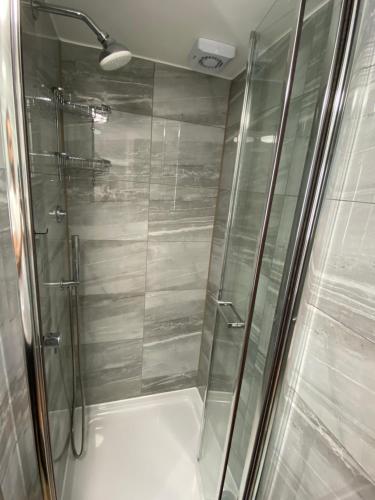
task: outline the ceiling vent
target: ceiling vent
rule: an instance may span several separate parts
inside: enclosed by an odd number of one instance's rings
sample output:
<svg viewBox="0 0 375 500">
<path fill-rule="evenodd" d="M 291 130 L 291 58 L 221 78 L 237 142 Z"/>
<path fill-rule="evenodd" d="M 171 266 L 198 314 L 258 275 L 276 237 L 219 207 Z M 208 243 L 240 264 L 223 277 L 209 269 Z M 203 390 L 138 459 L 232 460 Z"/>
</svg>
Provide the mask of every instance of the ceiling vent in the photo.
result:
<svg viewBox="0 0 375 500">
<path fill-rule="evenodd" d="M 235 56 L 236 50 L 234 46 L 219 42 L 203 38 L 199 38 L 195 43 L 190 54 L 190 60 L 192 68 L 205 73 L 217 73 L 222 71 L 228 62 L 232 60 Z"/>
</svg>

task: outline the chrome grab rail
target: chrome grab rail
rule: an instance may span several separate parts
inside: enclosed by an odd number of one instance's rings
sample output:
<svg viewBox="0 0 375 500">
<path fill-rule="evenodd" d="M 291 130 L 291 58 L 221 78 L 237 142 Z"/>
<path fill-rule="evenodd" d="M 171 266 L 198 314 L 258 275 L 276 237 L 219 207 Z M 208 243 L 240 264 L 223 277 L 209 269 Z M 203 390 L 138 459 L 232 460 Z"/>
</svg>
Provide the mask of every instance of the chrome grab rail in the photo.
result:
<svg viewBox="0 0 375 500">
<path fill-rule="evenodd" d="M 44 282 L 43 285 L 47 287 L 55 287 L 66 288 L 77 287 L 80 283 L 79 281 L 71 280 L 66 281 L 62 279 L 60 281 L 56 282 Z"/>
<path fill-rule="evenodd" d="M 224 320 L 228 328 L 244 328 L 245 324 L 241 317 L 235 308 L 232 302 L 226 301 L 217 300 L 218 310 L 221 316 Z M 230 321 L 227 316 L 225 311 L 229 309 L 232 312 L 236 320 L 234 321 Z"/>
</svg>

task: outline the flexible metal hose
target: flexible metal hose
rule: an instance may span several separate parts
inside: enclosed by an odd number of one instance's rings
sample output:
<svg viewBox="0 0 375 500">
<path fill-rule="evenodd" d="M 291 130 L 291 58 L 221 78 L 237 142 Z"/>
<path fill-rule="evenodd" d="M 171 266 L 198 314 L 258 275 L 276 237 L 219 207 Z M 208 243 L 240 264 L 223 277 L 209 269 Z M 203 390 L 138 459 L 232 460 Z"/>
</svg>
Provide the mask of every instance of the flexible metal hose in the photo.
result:
<svg viewBox="0 0 375 500">
<path fill-rule="evenodd" d="M 75 340 L 72 336 L 72 365 L 73 387 L 73 393 L 71 415 L 71 445 L 73 454 L 75 458 L 79 458 L 83 455 L 85 442 L 85 409 L 85 398 L 81 362 L 80 324 L 79 317 L 79 298 L 78 287 L 69 287 L 69 293 L 71 304 L 71 312 L 74 308 L 75 324 L 75 328 L 71 328 L 76 331 Z M 75 414 L 77 402 L 77 375 L 78 373 L 79 387 L 81 395 L 81 443 L 79 449 L 76 447 L 75 438 Z"/>
</svg>

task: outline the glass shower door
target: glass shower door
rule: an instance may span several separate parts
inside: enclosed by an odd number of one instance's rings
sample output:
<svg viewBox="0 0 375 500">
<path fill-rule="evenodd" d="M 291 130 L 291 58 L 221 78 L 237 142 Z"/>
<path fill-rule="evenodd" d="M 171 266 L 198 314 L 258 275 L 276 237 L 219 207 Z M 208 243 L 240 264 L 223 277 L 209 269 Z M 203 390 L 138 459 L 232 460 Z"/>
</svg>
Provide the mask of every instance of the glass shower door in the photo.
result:
<svg viewBox="0 0 375 500">
<path fill-rule="evenodd" d="M 336 30 L 337 17 L 331 15 L 340 2 L 331 2 L 319 8 L 316 2 L 308 2 L 301 18 L 301 36 L 298 40 L 295 73 L 291 72 L 291 49 L 295 40 L 300 2 L 278 0 L 256 32 L 256 45 L 248 75 L 248 91 L 242 118 L 242 127 L 238 141 L 237 171 L 232 192 L 232 212 L 226 238 L 226 245 L 220 290 L 216 302 L 216 315 L 200 455 L 200 462 L 205 500 L 217 500 L 220 489 L 227 493 L 222 498 L 238 498 L 243 471 L 247 460 L 249 443 L 254 432 L 259 411 L 258 401 L 267 382 L 267 357 L 272 347 L 271 331 L 280 288 L 281 279 L 301 182 L 303 176 L 309 143 L 313 140 L 312 129 L 314 118 L 319 112 L 327 74 L 325 64 L 331 60 L 331 40 Z M 292 77 L 292 87 L 284 121 L 285 133 L 279 144 L 281 149 L 273 194 L 271 190 L 271 176 L 275 161 L 275 146 L 279 137 L 283 106 L 285 111 L 285 92 L 288 75 Z M 252 300 L 253 310 L 248 328 L 250 333 L 246 359 L 242 359 L 245 336 L 245 323 Z M 256 271 L 259 278 L 254 295 L 252 288 Z M 264 224 L 267 206 L 269 214 L 268 226 Z M 241 380 L 240 391 L 236 394 L 239 376 Z M 223 471 L 225 471 L 225 483 L 220 485 Z M 238 368 L 242 362 L 243 374 Z M 260 249 L 262 236 L 264 248 Z"/>
<path fill-rule="evenodd" d="M 284 91 L 288 72 L 288 52 L 290 44 L 290 35 L 285 36 L 279 44 L 274 43 L 284 32 L 290 32 L 297 16 L 293 15 L 285 19 L 284 15 L 291 7 L 291 2 L 280 0 L 276 4 L 258 31 L 252 34 L 250 45 L 250 59 L 247 71 L 247 85 L 239 134 L 236 167 L 232 189 L 231 209 L 225 242 L 224 259 L 220 288 L 216 301 L 216 316 L 208 385 L 205 402 L 205 411 L 200 456 L 200 464 L 205 500 L 216 500 L 227 440 L 228 427 L 231 419 L 232 403 L 238 375 L 238 370 L 244 339 L 244 327 L 248 309 L 256 257 L 259 244 L 259 236 L 263 221 L 273 163 L 276 137 L 280 121 Z M 227 489 L 236 494 L 238 482 L 233 474 Z M 277 220 L 271 220 L 271 226 L 275 232 Z M 268 247 L 265 254 L 272 254 L 272 248 Z M 296 12 L 298 4 L 293 1 L 293 7 Z"/>
<path fill-rule="evenodd" d="M 54 472 L 57 493 L 59 498 L 61 494 L 70 438 L 70 412 L 72 401 L 72 365 L 69 297 L 66 289 L 48 285 L 59 281 L 70 275 L 64 176 L 57 156 L 52 155 L 60 149 L 58 131 L 56 127 L 58 109 L 43 102 L 51 97 L 44 88 L 27 87 L 28 137 L 31 170 L 30 178 L 35 236 L 36 264 L 41 311 L 42 342 L 48 409 L 48 414 Z"/>
</svg>

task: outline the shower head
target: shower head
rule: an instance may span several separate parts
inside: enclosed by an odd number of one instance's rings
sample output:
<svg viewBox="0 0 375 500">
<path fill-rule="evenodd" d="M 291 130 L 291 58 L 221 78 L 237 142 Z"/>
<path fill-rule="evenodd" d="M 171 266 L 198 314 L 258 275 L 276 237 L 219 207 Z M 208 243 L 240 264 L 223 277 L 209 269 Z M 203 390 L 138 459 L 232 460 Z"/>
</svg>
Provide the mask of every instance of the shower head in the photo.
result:
<svg viewBox="0 0 375 500">
<path fill-rule="evenodd" d="M 106 38 L 102 43 L 104 49 L 100 52 L 99 59 L 99 63 L 102 69 L 106 71 L 110 71 L 118 69 L 128 64 L 132 57 L 131 52 L 124 46 L 118 43 L 114 40 L 110 38 Z"/>
<path fill-rule="evenodd" d="M 99 57 L 99 62 L 102 69 L 108 71 L 115 70 L 120 68 L 125 65 L 131 60 L 132 56 L 131 52 L 125 47 L 118 43 L 105 32 L 99 28 L 96 24 L 88 15 L 83 12 L 70 8 L 58 6 L 38 1 L 39 0 L 30 0 L 34 17 L 37 18 L 38 11 L 46 12 L 67 17 L 78 19 L 86 23 L 89 28 L 94 32 L 97 37 L 98 41 L 102 44 L 103 48 Z"/>
</svg>

